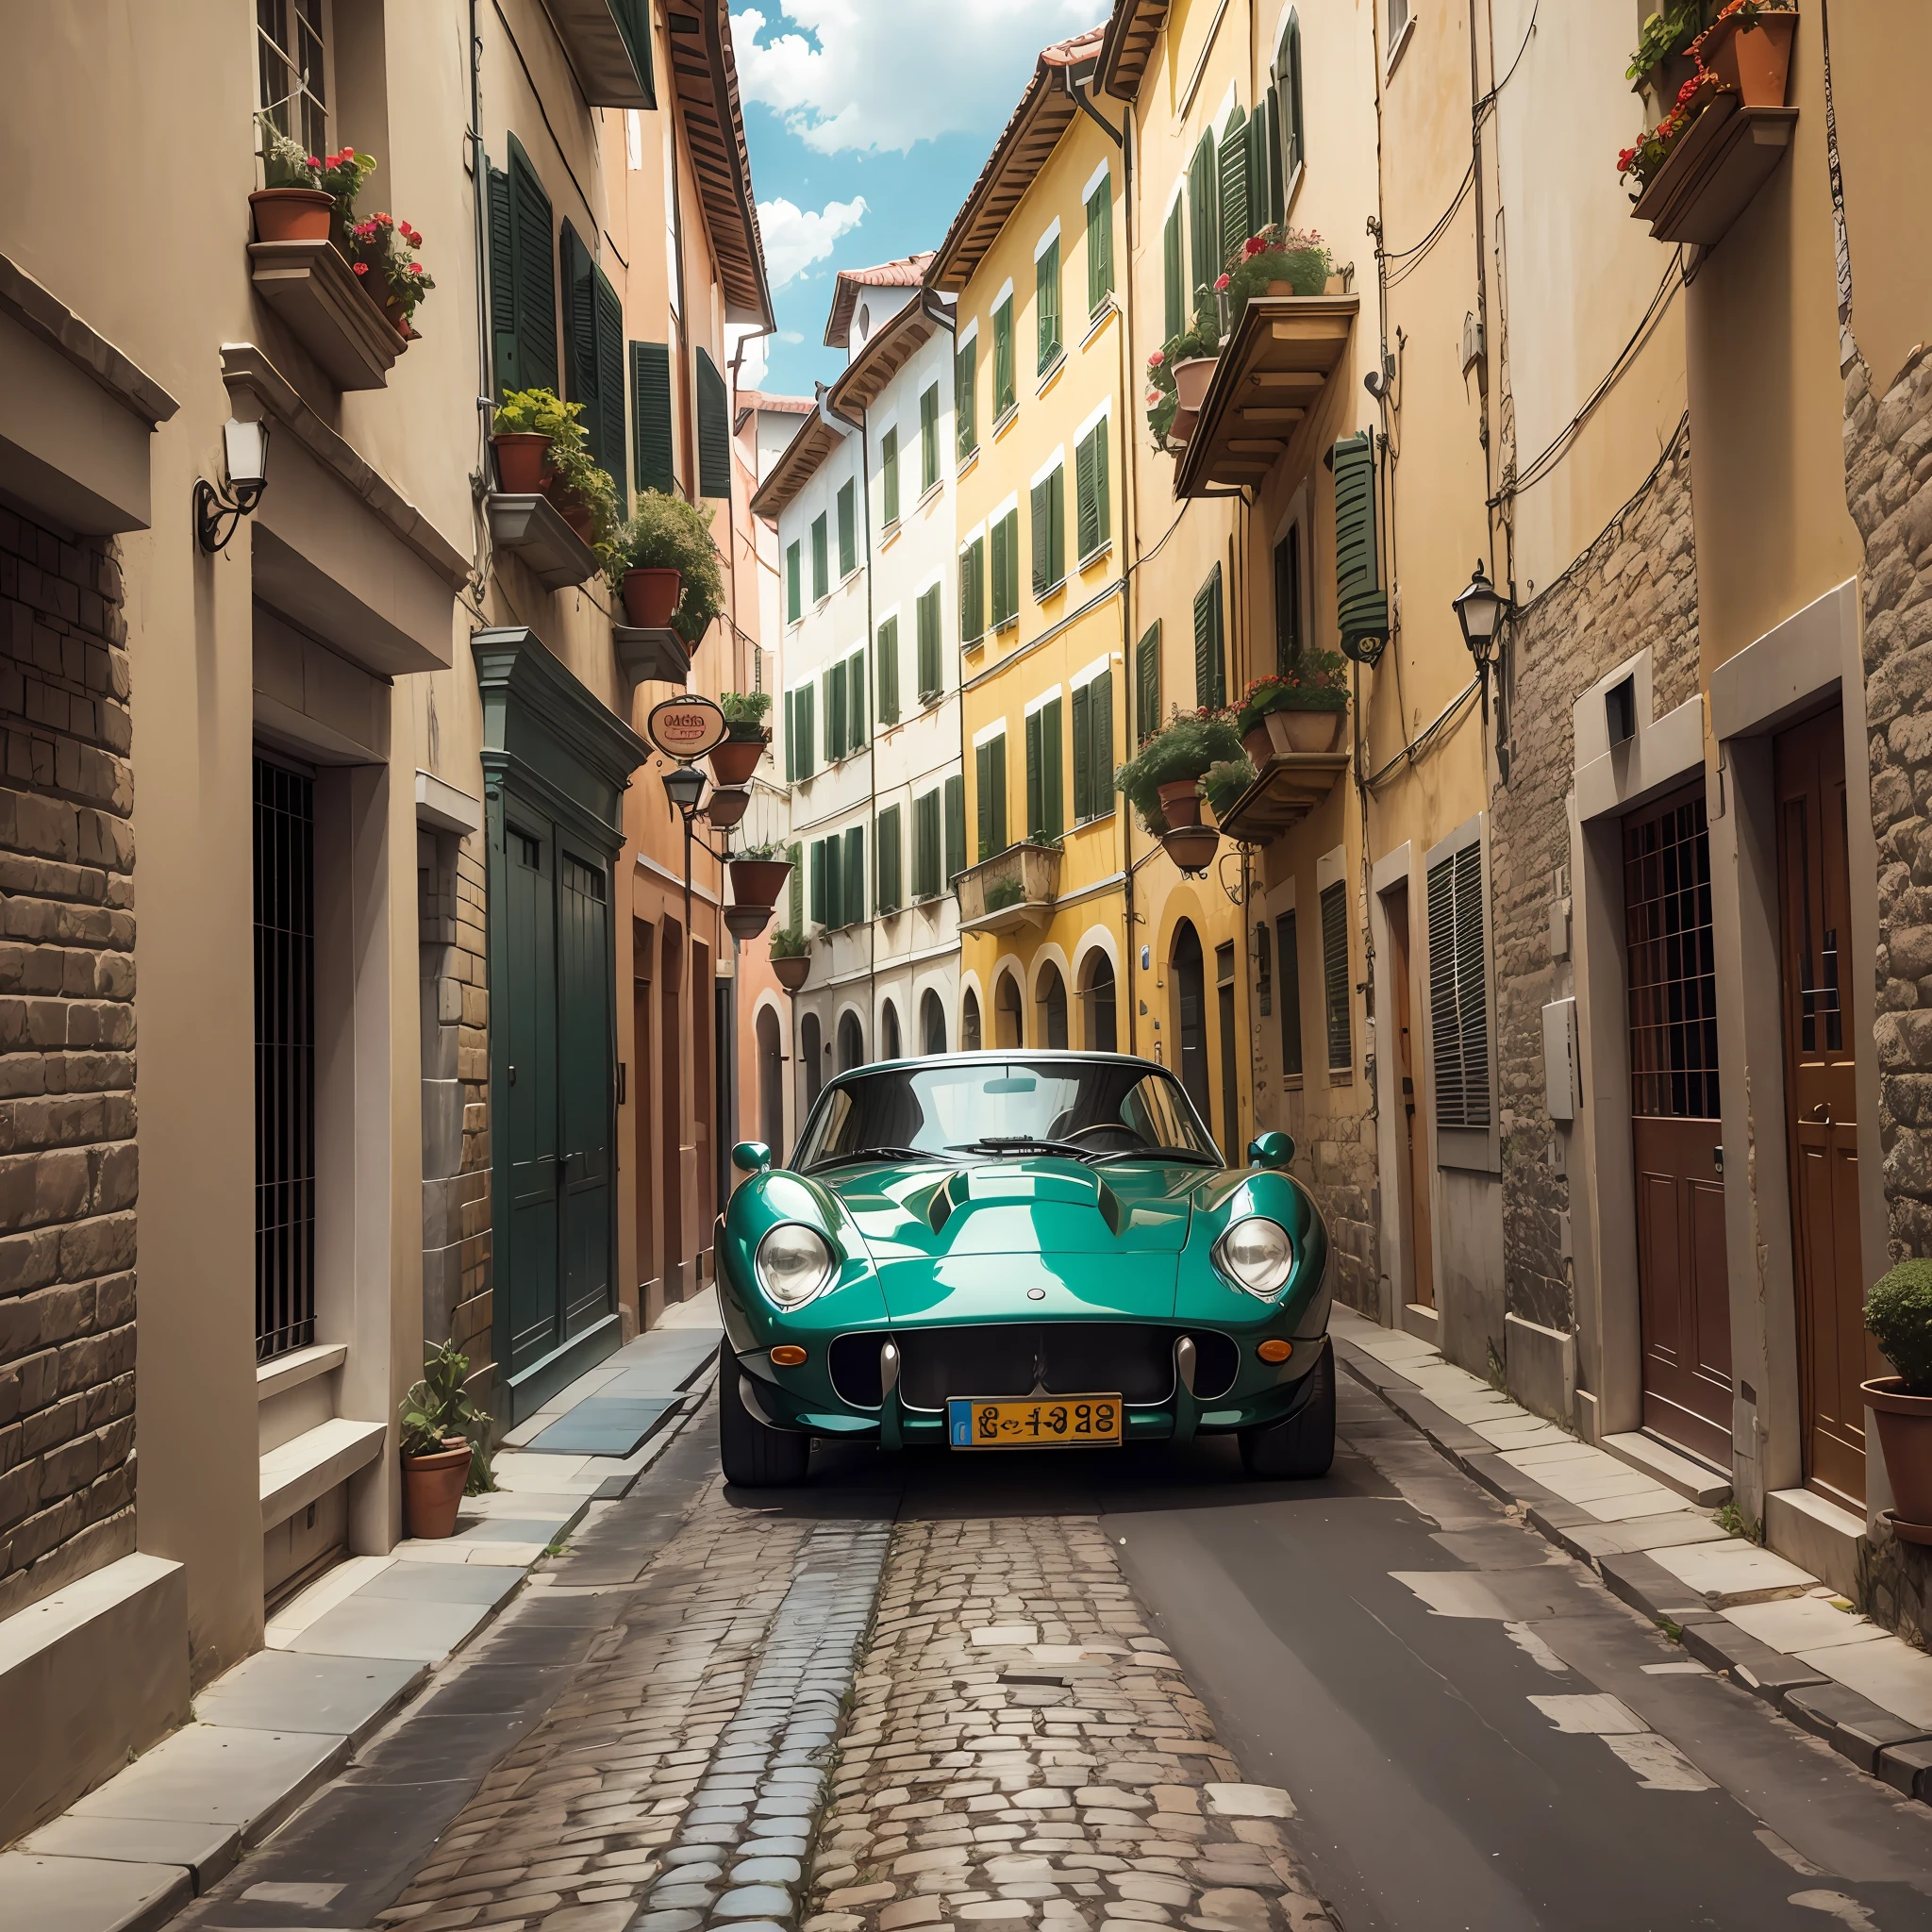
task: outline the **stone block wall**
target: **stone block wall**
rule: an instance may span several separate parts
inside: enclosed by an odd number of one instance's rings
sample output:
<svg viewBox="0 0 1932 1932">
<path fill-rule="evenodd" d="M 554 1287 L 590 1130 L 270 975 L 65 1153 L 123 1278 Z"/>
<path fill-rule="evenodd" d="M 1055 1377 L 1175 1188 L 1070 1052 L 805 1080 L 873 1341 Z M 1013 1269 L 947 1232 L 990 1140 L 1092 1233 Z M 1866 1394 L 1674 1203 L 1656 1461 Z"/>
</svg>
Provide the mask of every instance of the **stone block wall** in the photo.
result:
<svg viewBox="0 0 1932 1932">
<path fill-rule="evenodd" d="M 1371 1320 L 1380 1320 L 1376 1224 L 1378 1199 L 1374 1117 L 1366 1113 L 1309 1117 L 1309 1144 L 1305 1152 L 1299 1145 L 1292 1170 L 1305 1183 L 1322 1209 L 1330 1235 L 1335 1292 L 1341 1301 Z"/>
<path fill-rule="evenodd" d="M 1575 991 L 1571 962 L 1552 954 L 1552 903 L 1573 892 L 1567 803 L 1576 773 L 1572 707 L 1584 690 L 1646 647 L 1652 652 L 1654 716 L 1660 717 L 1696 695 L 1700 669 L 1688 424 L 1681 426 L 1645 486 L 1557 582 L 1539 588 L 1510 629 L 1508 778 L 1492 787 L 1490 859 L 1503 1160 L 1506 1310 L 1522 1320 L 1564 1332 L 1574 1328 L 1572 1277 L 1564 1234 L 1572 1182 L 1551 1163 L 1555 1128 L 1546 1108 L 1541 1008 Z"/>
<path fill-rule="evenodd" d="M 133 843 L 128 663 L 120 570 L 111 546 L 74 544 L 0 508 L 0 1619 L 134 1549 L 135 1205 L 136 1201 Z"/>
<path fill-rule="evenodd" d="M 419 919 L 423 1059 L 424 1318 L 425 1341 L 433 1346 L 449 1338 L 471 1358 L 471 1389 L 488 1409 L 495 1380 L 492 1354 L 492 1289 L 488 1101 L 488 1002 L 484 864 L 481 833 L 465 837 L 419 829 Z"/>
</svg>

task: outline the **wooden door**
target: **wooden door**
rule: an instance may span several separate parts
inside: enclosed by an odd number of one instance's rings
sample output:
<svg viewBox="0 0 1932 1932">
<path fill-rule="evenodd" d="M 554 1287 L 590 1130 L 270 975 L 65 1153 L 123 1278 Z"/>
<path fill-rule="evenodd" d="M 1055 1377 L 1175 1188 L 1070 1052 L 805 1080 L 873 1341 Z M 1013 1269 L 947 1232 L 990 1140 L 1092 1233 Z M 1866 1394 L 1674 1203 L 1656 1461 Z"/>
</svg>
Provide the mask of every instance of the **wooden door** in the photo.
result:
<svg viewBox="0 0 1932 1932">
<path fill-rule="evenodd" d="M 1709 848 L 1702 781 L 1623 822 L 1631 1115 L 1636 1190 L 1643 1427 L 1727 1468 L 1731 1450 L 1732 1374 L 1721 1143 Z"/>
<path fill-rule="evenodd" d="M 1224 1156 L 1232 1164 L 1244 1159 L 1239 1125 L 1239 1043 L 1236 1037 L 1236 1007 L 1233 942 L 1224 942 L 1217 946 L 1217 1018 L 1219 1029 Z"/>
<path fill-rule="evenodd" d="M 659 1159 L 661 1264 L 664 1300 L 667 1304 L 684 1299 L 683 1058 L 686 1030 L 681 1013 L 680 988 L 684 965 L 684 935 L 681 927 L 667 921 L 660 927 L 658 975 L 661 1023 L 659 1036 Z"/>
<path fill-rule="evenodd" d="M 1850 945 L 1847 807 L 1841 709 L 1835 708 L 1778 736 L 1773 759 L 1777 805 L 1788 1146 L 1791 1192 L 1804 1473 L 1807 1486 L 1863 1510 L 1865 1491 L 1864 1405 L 1858 1383 L 1885 1371 L 1864 1330 L 1857 1183 L 1856 1081 L 1848 996 Z"/>
<path fill-rule="evenodd" d="M 508 1301 L 508 1372 L 513 1375 L 547 1356 L 558 1344 L 558 1158 L 555 848 L 549 821 L 518 813 L 507 800 L 505 836 L 507 972 L 500 992 L 499 1020 L 508 1032 L 506 1105 L 510 1193 L 507 1250 L 497 1268 L 498 1291 Z"/>
<path fill-rule="evenodd" d="M 1407 887 L 1406 883 L 1383 897 L 1391 951 L 1389 965 L 1398 1055 L 1397 1066 L 1402 1106 L 1397 1124 L 1407 1184 L 1401 1208 L 1405 1250 L 1413 1260 L 1409 1300 L 1424 1307 L 1434 1307 L 1433 1289 L 1431 1195 L 1425 1128 L 1421 1113 L 1420 1058 L 1415 1049 L 1411 1017 L 1410 949 Z"/>
<path fill-rule="evenodd" d="M 562 1286 L 562 1341 L 572 1340 L 613 1309 L 614 1110 L 611 997 L 612 946 L 605 870 L 565 851 L 561 853 L 558 897 L 558 1104 L 560 1120 L 559 1234 Z"/>
</svg>

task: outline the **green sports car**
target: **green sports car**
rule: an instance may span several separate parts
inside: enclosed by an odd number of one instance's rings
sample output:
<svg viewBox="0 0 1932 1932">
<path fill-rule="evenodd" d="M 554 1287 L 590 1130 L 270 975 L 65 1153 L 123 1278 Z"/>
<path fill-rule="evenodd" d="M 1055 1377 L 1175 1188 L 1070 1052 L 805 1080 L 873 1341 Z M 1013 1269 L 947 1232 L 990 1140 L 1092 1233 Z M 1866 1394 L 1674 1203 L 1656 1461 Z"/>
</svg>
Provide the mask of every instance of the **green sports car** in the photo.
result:
<svg viewBox="0 0 1932 1932">
<path fill-rule="evenodd" d="M 721 1219 L 715 1257 L 727 1353 L 720 1378 L 722 1464 L 729 1481 L 768 1486 L 804 1479 L 812 1436 L 962 1451 L 1187 1441 L 1198 1433 L 1238 1433 L 1245 1468 L 1258 1477 L 1317 1477 L 1332 1462 L 1335 1419 L 1327 1231 L 1312 1198 L 1286 1171 L 1293 1142 L 1278 1132 L 1257 1138 L 1245 1171 L 1227 1168 L 1179 1081 L 1154 1062 L 1120 1056 L 1012 1049 L 880 1063 L 837 1075 L 812 1105 L 790 1168 L 776 1169 L 763 1144 L 741 1142 L 732 1158 L 746 1175 Z"/>
</svg>

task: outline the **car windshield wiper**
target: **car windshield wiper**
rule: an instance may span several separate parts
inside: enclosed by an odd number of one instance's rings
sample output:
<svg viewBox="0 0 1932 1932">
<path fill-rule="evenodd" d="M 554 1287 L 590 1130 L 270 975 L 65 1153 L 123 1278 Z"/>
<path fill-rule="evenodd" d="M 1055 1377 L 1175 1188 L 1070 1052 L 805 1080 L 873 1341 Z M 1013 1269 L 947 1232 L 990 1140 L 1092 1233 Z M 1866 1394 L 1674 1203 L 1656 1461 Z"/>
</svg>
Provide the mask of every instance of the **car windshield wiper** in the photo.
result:
<svg viewBox="0 0 1932 1932">
<path fill-rule="evenodd" d="M 1074 1141 L 1037 1139 L 1030 1136 L 988 1136 L 968 1143 L 949 1143 L 949 1150 L 1000 1157 L 1022 1155 L 1055 1155 L 1085 1161 L 1093 1158 L 1093 1151 Z"/>
<path fill-rule="evenodd" d="M 814 1162 L 807 1172 L 816 1173 L 842 1165 L 857 1163 L 903 1160 L 938 1161 L 943 1157 L 930 1150 L 892 1145 L 874 1145 L 831 1156 Z"/>
<path fill-rule="evenodd" d="M 1113 1150 L 1093 1156 L 1095 1164 L 1112 1164 L 1126 1160 L 1178 1161 L 1220 1168 L 1222 1163 L 1218 1155 L 1211 1155 L 1202 1150 L 1174 1146 L 1156 1146 L 1150 1145 L 1132 1149 Z"/>
</svg>

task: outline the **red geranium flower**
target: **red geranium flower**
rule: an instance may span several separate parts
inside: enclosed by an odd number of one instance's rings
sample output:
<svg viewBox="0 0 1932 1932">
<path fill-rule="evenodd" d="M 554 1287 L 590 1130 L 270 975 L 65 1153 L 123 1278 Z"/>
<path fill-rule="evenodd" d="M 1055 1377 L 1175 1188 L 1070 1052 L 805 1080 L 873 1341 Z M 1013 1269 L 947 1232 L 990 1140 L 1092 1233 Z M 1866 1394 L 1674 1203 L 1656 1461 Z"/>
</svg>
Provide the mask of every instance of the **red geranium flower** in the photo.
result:
<svg viewBox="0 0 1932 1932">
<path fill-rule="evenodd" d="M 1213 285 L 1217 291 L 1224 290 L 1229 286 L 1231 277 L 1224 273 Z"/>
</svg>

